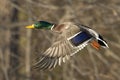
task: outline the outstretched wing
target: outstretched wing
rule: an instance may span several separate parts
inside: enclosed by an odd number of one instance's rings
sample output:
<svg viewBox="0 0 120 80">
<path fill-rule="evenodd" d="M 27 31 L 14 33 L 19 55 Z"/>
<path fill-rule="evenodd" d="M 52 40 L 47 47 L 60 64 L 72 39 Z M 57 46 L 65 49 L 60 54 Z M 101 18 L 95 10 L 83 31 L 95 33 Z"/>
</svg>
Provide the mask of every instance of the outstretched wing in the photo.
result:
<svg viewBox="0 0 120 80">
<path fill-rule="evenodd" d="M 49 48 L 42 54 L 41 55 L 38 59 L 38 61 L 39 62 L 35 63 L 34 68 L 43 69 L 48 69 L 46 68 L 50 69 L 53 68 L 57 65 L 61 65 L 62 62 L 64 62 L 70 58 L 70 56 L 71 56 L 76 53 L 80 50 L 84 48 L 87 44 L 89 40 L 80 44 L 80 45 L 75 47 L 74 45 L 74 48 L 70 40 L 68 40 L 68 36 L 71 37 L 69 36 L 74 36 L 74 34 L 80 32 L 80 29 L 76 26 L 72 27 L 74 26 L 71 27 L 65 31 L 60 34 L 56 40 L 52 45 L 50 48 Z"/>
<path fill-rule="evenodd" d="M 76 51 L 77 48 L 74 48 L 71 44 L 67 39 L 63 37 L 61 41 L 61 39 L 56 41 L 57 42 L 53 42 L 55 43 L 42 54 L 40 56 L 37 63 L 36 63 L 34 67 L 36 68 L 43 69 L 49 68 L 50 69 L 54 67 L 58 64 L 59 65 L 61 65 L 62 62 L 64 62 L 70 58 L 70 54 Z"/>
</svg>

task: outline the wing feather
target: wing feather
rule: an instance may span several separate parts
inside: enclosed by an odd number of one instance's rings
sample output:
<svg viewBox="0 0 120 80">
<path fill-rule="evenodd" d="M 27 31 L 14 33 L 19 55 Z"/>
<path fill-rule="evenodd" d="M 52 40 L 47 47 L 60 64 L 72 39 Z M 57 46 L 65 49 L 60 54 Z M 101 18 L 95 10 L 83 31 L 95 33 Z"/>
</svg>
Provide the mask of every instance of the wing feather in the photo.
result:
<svg viewBox="0 0 120 80">
<path fill-rule="evenodd" d="M 78 27 L 74 26 L 60 34 L 59 35 L 55 42 L 53 43 L 51 47 L 46 50 L 42 55 L 41 53 L 41 56 L 38 61 L 34 66 L 35 66 L 35 68 L 45 69 L 49 69 L 47 68 L 51 69 L 55 67 L 56 67 L 57 63 L 59 65 L 61 65 L 62 62 L 66 62 L 66 60 L 69 60 L 70 56 L 71 56 L 73 55 L 86 46 L 86 44 L 84 45 L 81 44 L 81 46 L 75 47 L 73 47 L 71 43 L 67 38 L 74 35 L 74 34 L 79 32 L 80 30 Z"/>
</svg>

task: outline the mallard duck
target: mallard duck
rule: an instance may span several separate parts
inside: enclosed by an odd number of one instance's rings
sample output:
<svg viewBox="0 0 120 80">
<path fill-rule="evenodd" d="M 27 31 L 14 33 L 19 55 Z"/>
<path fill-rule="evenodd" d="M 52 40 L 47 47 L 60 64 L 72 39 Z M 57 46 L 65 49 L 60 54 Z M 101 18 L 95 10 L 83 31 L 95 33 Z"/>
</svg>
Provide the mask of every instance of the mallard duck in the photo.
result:
<svg viewBox="0 0 120 80">
<path fill-rule="evenodd" d="M 65 22 L 60 24 L 56 24 L 44 21 L 39 21 L 29 26 L 26 26 L 26 28 L 37 29 L 41 29 L 50 30 L 54 32 L 55 34 L 58 33 L 59 35 L 57 37 L 55 42 L 42 54 L 41 55 L 39 58 L 39 60 L 35 63 L 34 67 L 40 69 L 51 69 L 56 67 L 56 65 L 61 65 L 61 63 L 67 61 L 65 60 L 69 60 L 71 56 L 72 56 L 76 53 L 78 52 L 82 49 L 87 45 L 90 43 L 95 49 L 99 50 L 100 47 L 107 48 L 108 48 L 108 46 L 106 42 L 103 38 L 102 36 L 92 29 L 86 26 L 80 24 L 69 22 Z"/>
</svg>

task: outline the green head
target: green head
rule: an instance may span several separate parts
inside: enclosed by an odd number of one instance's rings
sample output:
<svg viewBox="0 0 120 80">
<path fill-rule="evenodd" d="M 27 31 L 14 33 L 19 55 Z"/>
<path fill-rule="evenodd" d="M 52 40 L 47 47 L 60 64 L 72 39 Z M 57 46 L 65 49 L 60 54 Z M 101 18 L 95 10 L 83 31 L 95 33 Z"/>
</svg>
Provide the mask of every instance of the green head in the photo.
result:
<svg viewBox="0 0 120 80">
<path fill-rule="evenodd" d="M 39 29 L 51 29 L 54 25 L 55 24 L 44 21 L 39 21 L 37 22 L 36 22 L 33 24 L 29 26 L 26 26 L 26 28 L 30 28 Z"/>
</svg>

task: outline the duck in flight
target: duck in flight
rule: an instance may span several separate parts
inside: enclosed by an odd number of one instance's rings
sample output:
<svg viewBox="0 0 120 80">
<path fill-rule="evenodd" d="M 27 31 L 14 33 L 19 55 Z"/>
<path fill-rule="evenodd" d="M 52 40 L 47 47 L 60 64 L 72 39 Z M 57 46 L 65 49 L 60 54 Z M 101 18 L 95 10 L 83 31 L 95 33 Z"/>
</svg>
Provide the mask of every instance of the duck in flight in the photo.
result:
<svg viewBox="0 0 120 80">
<path fill-rule="evenodd" d="M 86 26 L 80 24 L 69 22 L 65 22 L 60 24 L 56 24 L 45 21 L 38 21 L 33 24 L 29 26 L 26 26 L 26 28 L 35 29 L 41 29 L 50 30 L 54 32 L 55 34 L 57 33 L 58 35 L 55 41 L 44 53 L 40 54 L 38 61 L 35 63 L 34 68 L 43 69 L 51 69 L 56 67 L 56 65 L 61 65 L 61 63 L 67 61 L 65 60 L 69 60 L 71 56 L 72 56 L 76 53 L 78 52 L 89 44 L 91 44 L 95 49 L 99 50 L 101 48 L 99 47 L 108 48 L 108 46 L 106 42 L 103 38 L 102 36 L 92 29 Z"/>
</svg>

